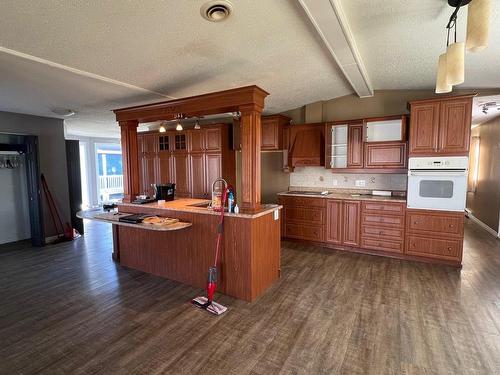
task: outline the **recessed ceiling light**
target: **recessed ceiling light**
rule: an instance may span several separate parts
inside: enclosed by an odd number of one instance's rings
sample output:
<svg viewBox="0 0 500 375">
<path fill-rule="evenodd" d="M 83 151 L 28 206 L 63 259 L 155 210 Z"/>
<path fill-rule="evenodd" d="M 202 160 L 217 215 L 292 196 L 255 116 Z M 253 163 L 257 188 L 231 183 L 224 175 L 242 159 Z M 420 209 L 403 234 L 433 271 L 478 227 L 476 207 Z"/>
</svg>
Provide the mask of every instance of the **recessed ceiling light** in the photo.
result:
<svg viewBox="0 0 500 375">
<path fill-rule="evenodd" d="M 52 110 L 53 113 L 60 116 L 69 117 L 75 115 L 76 112 L 74 110 L 61 108 L 56 108 Z"/>
<path fill-rule="evenodd" d="M 206 3 L 201 6 L 200 11 L 202 17 L 209 21 L 214 22 L 219 22 L 224 20 L 229 17 L 232 12 L 232 5 L 229 1 L 225 0 L 214 0 Z"/>
</svg>

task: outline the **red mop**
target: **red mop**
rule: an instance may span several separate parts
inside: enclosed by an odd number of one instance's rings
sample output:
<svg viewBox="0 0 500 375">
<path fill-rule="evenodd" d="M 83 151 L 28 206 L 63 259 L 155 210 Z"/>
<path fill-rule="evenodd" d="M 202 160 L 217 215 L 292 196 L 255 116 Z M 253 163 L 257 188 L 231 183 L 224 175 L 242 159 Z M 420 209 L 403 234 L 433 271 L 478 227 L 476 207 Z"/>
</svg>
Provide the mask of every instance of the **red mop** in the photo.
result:
<svg viewBox="0 0 500 375">
<path fill-rule="evenodd" d="M 223 231 L 224 215 L 224 208 L 228 192 L 227 188 L 223 191 L 221 203 L 220 217 L 217 232 L 216 246 L 214 263 L 213 266 L 209 267 L 208 272 L 207 287 L 206 285 L 207 296 L 200 296 L 193 299 L 192 302 L 195 306 L 216 315 L 220 315 L 227 311 L 227 307 L 221 305 L 213 300 L 214 294 L 216 289 L 217 277 L 217 268 Z"/>
</svg>

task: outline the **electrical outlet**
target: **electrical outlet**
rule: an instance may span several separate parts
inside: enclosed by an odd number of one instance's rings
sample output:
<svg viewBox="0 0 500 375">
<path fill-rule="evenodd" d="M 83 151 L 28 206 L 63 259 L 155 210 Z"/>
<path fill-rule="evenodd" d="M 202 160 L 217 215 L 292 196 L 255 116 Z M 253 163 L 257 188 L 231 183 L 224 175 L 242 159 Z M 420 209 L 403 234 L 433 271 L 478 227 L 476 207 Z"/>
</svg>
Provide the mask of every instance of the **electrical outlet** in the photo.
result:
<svg viewBox="0 0 500 375">
<path fill-rule="evenodd" d="M 366 181 L 364 180 L 356 180 L 355 182 L 355 186 L 358 187 L 362 187 L 366 186 Z"/>
</svg>

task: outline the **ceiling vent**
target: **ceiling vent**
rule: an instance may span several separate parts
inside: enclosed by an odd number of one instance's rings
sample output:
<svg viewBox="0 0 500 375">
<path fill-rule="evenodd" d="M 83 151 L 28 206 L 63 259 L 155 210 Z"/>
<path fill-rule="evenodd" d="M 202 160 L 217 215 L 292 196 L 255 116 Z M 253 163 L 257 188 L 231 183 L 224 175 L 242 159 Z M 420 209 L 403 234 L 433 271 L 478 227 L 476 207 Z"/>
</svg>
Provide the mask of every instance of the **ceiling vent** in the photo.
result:
<svg viewBox="0 0 500 375">
<path fill-rule="evenodd" d="M 203 18 L 209 21 L 214 22 L 219 22 L 224 20 L 229 17 L 232 12 L 232 5 L 229 1 L 221 0 L 216 0 L 214 1 L 210 1 L 202 5 L 200 12 Z"/>
</svg>

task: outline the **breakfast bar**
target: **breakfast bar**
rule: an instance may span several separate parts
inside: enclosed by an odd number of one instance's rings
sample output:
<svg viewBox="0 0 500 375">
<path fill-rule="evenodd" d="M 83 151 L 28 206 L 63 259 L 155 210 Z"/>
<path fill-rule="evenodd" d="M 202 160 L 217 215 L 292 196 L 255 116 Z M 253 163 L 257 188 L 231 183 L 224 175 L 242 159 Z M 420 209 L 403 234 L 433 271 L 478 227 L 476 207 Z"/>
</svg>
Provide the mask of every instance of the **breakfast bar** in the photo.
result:
<svg viewBox="0 0 500 375">
<path fill-rule="evenodd" d="M 219 214 L 206 207 L 207 200 L 186 198 L 163 203 L 153 203 L 138 205 L 124 203 L 118 206 L 118 213 L 137 213 L 152 214 L 162 217 L 176 218 L 191 225 L 181 230 L 167 231 L 155 231 L 127 226 L 113 225 L 114 249 L 114 258 L 122 265 L 204 289 L 206 282 L 206 273 L 213 260 Z M 226 213 L 224 221 L 224 230 L 218 279 L 218 290 L 223 293 L 247 301 L 253 301 L 280 276 L 280 227 L 279 212 L 282 206 L 274 205 L 262 205 L 260 210 L 250 213 Z"/>
</svg>

